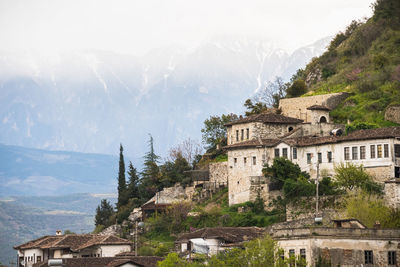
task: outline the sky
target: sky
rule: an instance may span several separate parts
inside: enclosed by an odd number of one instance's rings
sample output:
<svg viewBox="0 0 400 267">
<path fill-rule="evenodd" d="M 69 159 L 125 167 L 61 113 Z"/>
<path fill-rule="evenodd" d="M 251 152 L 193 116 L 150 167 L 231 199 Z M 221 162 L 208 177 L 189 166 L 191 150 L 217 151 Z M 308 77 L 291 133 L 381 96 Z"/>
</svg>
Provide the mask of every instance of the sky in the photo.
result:
<svg viewBox="0 0 400 267">
<path fill-rule="evenodd" d="M 271 40 L 281 48 L 290 51 L 341 31 L 353 20 L 371 16 L 371 0 L 222 0 L 76 0 L 0 0 L 0 50 L 13 51 L 29 50 L 50 51 L 56 50 L 97 49 L 137 55 L 143 55 L 152 49 L 170 45 L 195 46 L 204 41 L 218 35 L 239 36 L 247 36 L 258 39 Z"/>
</svg>

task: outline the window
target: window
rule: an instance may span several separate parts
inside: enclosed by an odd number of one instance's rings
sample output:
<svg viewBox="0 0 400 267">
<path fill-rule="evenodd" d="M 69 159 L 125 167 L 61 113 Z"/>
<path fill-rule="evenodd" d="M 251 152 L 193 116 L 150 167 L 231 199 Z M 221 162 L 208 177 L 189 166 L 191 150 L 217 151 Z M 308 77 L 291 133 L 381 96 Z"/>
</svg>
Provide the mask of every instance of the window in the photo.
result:
<svg viewBox="0 0 400 267">
<path fill-rule="evenodd" d="M 275 157 L 279 157 L 279 150 L 277 147 L 274 151 L 274 153 Z"/>
<path fill-rule="evenodd" d="M 294 256 L 295 256 L 295 250 L 294 249 L 290 249 L 289 252 L 289 257 Z"/>
<path fill-rule="evenodd" d="M 353 160 L 357 160 L 358 158 L 358 147 L 352 147 L 352 158 Z"/>
<path fill-rule="evenodd" d="M 293 159 L 297 159 L 297 148 L 293 148 L 292 152 L 293 154 Z"/>
<path fill-rule="evenodd" d="M 395 153 L 395 157 L 400 157 L 400 144 L 395 144 L 394 147 Z"/>
<path fill-rule="evenodd" d="M 360 160 L 365 159 L 366 159 L 366 147 L 364 146 L 360 146 Z"/>
<path fill-rule="evenodd" d="M 388 265 L 396 265 L 396 251 L 388 251 Z"/>
<path fill-rule="evenodd" d="M 318 153 L 318 163 L 322 163 L 322 153 Z"/>
<path fill-rule="evenodd" d="M 253 157 L 253 165 L 256 165 L 256 157 Z"/>
<path fill-rule="evenodd" d="M 400 167 L 395 167 L 395 178 L 400 178 Z"/>
<path fill-rule="evenodd" d="M 373 251 L 364 251 L 365 259 L 365 264 L 373 264 Z"/>
<path fill-rule="evenodd" d="M 370 158 L 375 158 L 376 157 L 375 152 L 375 145 L 370 145 Z"/>
<path fill-rule="evenodd" d="M 382 145 L 377 145 L 377 158 L 382 158 Z"/>
<path fill-rule="evenodd" d="M 310 164 L 311 164 L 312 153 L 311 155 L 311 153 L 307 153 L 307 163 Z"/>
<path fill-rule="evenodd" d="M 244 129 L 241 129 L 241 140 L 244 140 Z"/>
<path fill-rule="evenodd" d="M 384 144 L 384 157 L 387 158 L 389 157 L 389 145 L 388 144 Z"/>
<path fill-rule="evenodd" d="M 350 154 L 349 156 L 350 151 L 349 153 L 349 147 L 345 147 L 344 150 L 344 156 L 345 160 L 349 160 L 350 158 Z"/>
<path fill-rule="evenodd" d="M 263 165 L 264 165 L 266 160 L 266 156 L 264 153 L 262 156 L 262 161 Z"/>
<path fill-rule="evenodd" d="M 293 127 L 289 127 L 288 129 L 288 133 L 289 132 L 293 131 Z"/>
<path fill-rule="evenodd" d="M 234 158 L 234 164 L 236 167 L 237 162 L 237 158 Z"/>
<path fill-rule="evenodd" d="M 320 123 L 326 123 L 327 121 L 326 117 L 324 116 L 323 115 L 320 119 Z"/>
<path fill-rule="evenodd" d="M 282 151 L 282 157 L 287 158 L 288 158 L 288 152 L 287 148 L 283 148 Z"/>
<path fill-rule="evenodd" d="M 242 158 L 244 159 L 244 164 L 245 166 L 247 162 L 247 158 L 246 157 Z"/>
<path fill-rule="evenodd" d="M 236 141 L 239 141 L 239 130 L 236 130 Z"/>
<path fill-rule="evenodd" d="M 333 162 L 332 161 L 332 152 L 330 151 L 328 152 L 327 153 L 327 158 L 329 163 Z"/>
<path fill-rule="evenodd" d="M 249 139 L 249 128 L 247 128 L 246 131 L 246 139 Z"/>
<path fill-rule="evenodd" d="M 300 257 L 304 259 L 306 259 L 306 249 L 300 249 Z"/>
</svg>

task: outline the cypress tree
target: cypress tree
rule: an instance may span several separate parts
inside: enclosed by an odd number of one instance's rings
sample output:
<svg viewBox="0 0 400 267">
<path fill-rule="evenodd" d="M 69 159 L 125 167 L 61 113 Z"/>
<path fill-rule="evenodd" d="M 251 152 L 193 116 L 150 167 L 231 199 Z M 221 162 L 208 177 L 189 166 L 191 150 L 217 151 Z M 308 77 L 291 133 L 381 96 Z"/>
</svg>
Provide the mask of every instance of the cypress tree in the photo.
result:
<svg viewBox="0 0 400 267">
<path fill-rule="evenodd" d="M 120 144 L 120 152 L 119 163 L 118 182 L 118 196 L 117 209 L 120 210 L 120 209 L 123 205 L 127 204 L 127 190 L 125 174 L 125 167 L 122 144 Z"/>
<path fill-rule="evenodd" d="M 111 205 L 106 199 L 102 199 L 100 204 L 97 208 L 96 210 L 95 223 L 96 226 L 103 225 L 101 226 L 107 227 L 113 223 L 110 220 L 111 217 L 114 213 L 113 207 Z"/>
<path fill-rule="evenodd" d="M 144 202 L 153 197 L 156 192 L 161 189 L 161 184 L 159 180 L 160 176 L 159 167 L 158 168 L 159 156 L 155 155 L 153 143 L 154 141 L 150 134 L 149 147 L 149 152 L 145 154 L 144 161 L 144 168 L 141 174 L 142 177 L 139 189 L 140 193 L 141 201 Z"/>
</svg>

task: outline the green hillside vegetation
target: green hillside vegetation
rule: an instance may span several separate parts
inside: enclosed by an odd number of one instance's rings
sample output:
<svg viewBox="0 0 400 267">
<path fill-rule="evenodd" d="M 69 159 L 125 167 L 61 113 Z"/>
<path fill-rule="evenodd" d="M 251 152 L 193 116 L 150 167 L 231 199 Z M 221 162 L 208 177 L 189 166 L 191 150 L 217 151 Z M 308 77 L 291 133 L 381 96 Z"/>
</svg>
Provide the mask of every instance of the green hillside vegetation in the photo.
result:
<svg viewBox="0 0 400 267">
<path fill-rule="evenodd" d="M 380 127 L 395 125 L 392 123 L 384 120 L 384 113 L 387 106 L 400 104 L 400 0 L 378 0 L 372 7 L 374 11 L 374 16 L 364 22 L 353 21 L 344 32 L 338 33 L 331 42 L 327 50 L 322 56 L 315 58 L 306 66 L 305 70 L 298 71 L 297 79 L 306 81 L 309 91 L 305 95 L 313 95 L 340 92 L 348 92 L 352 95 L 341 105 L 330 113 L 335 122 L 346 123 L 348 119 L 353 122 L 365 122 L 374 124 Z"/>
</svg>

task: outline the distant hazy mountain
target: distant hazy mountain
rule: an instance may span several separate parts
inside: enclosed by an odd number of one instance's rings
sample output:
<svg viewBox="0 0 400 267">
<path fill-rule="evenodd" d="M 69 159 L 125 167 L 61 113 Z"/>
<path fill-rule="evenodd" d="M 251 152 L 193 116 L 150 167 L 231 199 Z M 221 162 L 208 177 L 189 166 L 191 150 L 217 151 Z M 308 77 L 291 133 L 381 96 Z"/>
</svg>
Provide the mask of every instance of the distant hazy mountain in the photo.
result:
<svg viewBox="0 0 400 267">
<path fill-rule="evenodd" d="M 59 195 L 75 193 L 109 193 L 116 192 L 117 184 L 118 162 L 118 157 L 114 156 L 97 154 L 89 154 L 73 152 L 50 151 L 26 148 L 14 146 L 8 146 L 0 144 L 0 196 L 13 196 L 17 195 L 34 196 L 40 196 Z"/>
<path fill-rule="evenodd" d="M 148 133 L 152 133 L 155 140 L 156 152 L 163 155 L 170 146 L 189 136 L 200 140 L 200 131 L 203 121 L 211 115 L 232 112 L 241 112 L 243 101 L 264 86 L 265 82 L 279 75 L 286 79 L 313 57 L 321 54 L 329 41 L 329 37 L 297 50 L 290 55 L 270 43 L 243 38 L 239 39 L 221 38 L 210 40 L 190 50 L 177 47 L 160 48 L 141 58 L 101 51 L 62 52 L 51 55 L 0 53 L 0 142 L 9 144 L 46 149 L 117 154 L 120 141 L 124 144 L 127 153 L 133 157 L 141 157 L 147 148 Z"/>
<path fill-rule="evenodd" d="M 7 264 L 11 261 L 15 262 L 16 252 L 12 247 L 44 235 L 54 235 L 56 230 L 69 230 L 78 233 L 87 233 L 93 231 L 94 227 L 94 216 L 96 208 L 102 198 L 108 198 L 112 204 L 116 202 L 115 196 L 111 195 L 87 194 L 75 194 L 71 195 L 62 195 L 50 197 L 14 197 L 0 198 L 0 262 Z"/>
</svg>

